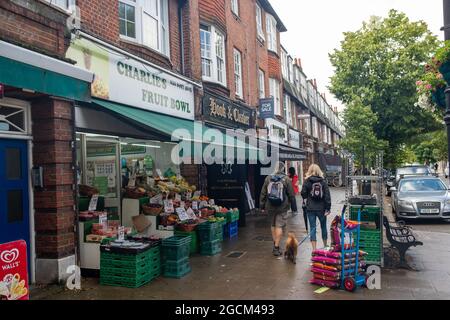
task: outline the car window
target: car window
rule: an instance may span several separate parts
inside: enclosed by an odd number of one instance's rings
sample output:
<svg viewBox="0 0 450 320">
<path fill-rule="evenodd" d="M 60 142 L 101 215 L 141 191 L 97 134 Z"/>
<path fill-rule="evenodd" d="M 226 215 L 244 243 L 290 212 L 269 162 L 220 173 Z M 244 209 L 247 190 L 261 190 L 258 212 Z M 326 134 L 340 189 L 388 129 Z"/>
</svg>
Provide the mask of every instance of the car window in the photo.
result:
<svg viewBox="0 0 450 320">
<path fill-rule="evenodd" d="M 402 181 L 400 185 L 400 192 L 408 192 L 433 191 L 441 191 L 446 190 L 445 186 L 440 180 L 436 179 L 420 179 L 416 180 L 412 180 Z"/>
<path fill-rule="evenodd" d="M 397 169 L 397 174 L 399 175 L 424 174 L 429 174 L 430 172 L 429 168 L 425 167 L 408 167 L 404 168 L 401 168 Z"/>
</svg>

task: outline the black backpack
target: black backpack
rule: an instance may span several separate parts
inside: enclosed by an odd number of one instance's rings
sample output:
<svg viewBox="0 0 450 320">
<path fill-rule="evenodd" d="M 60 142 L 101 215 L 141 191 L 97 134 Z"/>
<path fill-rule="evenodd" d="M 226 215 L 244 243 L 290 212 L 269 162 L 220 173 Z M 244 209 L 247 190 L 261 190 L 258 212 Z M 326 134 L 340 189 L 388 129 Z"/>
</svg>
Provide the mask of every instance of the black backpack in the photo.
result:
<svg viewBox="0 0 450 320">
<path fill-rule="evenodd" d="M 270 203 L 274 206 L 280 206 L 284 203 L 285 199 L 285 189 L 283 181 L 283 177 L 275 175 L 270 178 L 270 182 L 268 185 L 268 199 Z"/>
<path fill-rule="evenodd" d="M 316 200 L 321 200 L 324 198 L 323 187 L 321 182 L 316 182 L 312 184 L 311 193 L 310 192 L 311 198 L 311 199 Z"/>
</svg>

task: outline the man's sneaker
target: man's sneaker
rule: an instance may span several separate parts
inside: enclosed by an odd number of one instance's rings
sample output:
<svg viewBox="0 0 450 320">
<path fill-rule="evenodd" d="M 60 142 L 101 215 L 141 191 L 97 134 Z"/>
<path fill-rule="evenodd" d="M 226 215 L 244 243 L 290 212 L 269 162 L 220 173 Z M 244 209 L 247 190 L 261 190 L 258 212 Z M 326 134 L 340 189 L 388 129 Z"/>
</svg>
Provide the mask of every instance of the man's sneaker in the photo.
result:
<svg viewBox="0 0 450 320">
<path fill-rule="evenodd" d="M 282 253 L 279 247 L 274 247 L 273 250 L 273 255 L 276 256 L 281 256 L 282 254 Z"/>
</svg>

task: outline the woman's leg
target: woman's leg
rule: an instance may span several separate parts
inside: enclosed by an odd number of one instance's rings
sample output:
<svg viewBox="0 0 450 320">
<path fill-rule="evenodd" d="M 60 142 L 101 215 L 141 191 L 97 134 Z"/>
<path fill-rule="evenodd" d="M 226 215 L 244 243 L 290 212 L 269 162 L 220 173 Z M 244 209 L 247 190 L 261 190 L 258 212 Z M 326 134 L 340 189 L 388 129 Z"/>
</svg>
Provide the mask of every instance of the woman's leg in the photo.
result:
<svg viewBox="0 0 450 320">
<path fill-rule="evenodd" d="M 317 246 L 316 231 L 316 214 L 313 212 L 307 212 L 308 219 L 309 223 L 310 231 L 310 238 L 312 246 L 313 251 L 316 250 Z"/>
<path fill-rule="evenodd" d="M 324 215 L 320 215 L 319 218 L 320 223 L 321 227 L 321 233 L 324 245 L 326 248 L 328 245 L 328 239 L 327 222 L 327 217 Z"/>
</svg>

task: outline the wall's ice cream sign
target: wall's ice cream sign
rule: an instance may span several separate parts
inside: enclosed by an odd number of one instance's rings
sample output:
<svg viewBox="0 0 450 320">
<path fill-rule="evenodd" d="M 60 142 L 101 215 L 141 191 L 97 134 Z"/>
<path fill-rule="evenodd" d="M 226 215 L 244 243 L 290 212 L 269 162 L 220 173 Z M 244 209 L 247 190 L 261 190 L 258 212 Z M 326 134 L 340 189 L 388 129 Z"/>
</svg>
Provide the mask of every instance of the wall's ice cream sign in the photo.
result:
<svg viewBox="0 0 450 320">
<path fill-rule="evenodd" d="M 151 66 L 103 47 L 91 41 L 82 38 L 76 40 L 67 51 L 67 58 L 77 61 L 77 65 L 95 73 L 95 79 L 91 87 L 92 96 L 125 104 L 131 106 L 186 119 L 194 120 L 194 94 L 193 85 L 181 78 L 164 72 Z"/>
</svg>

